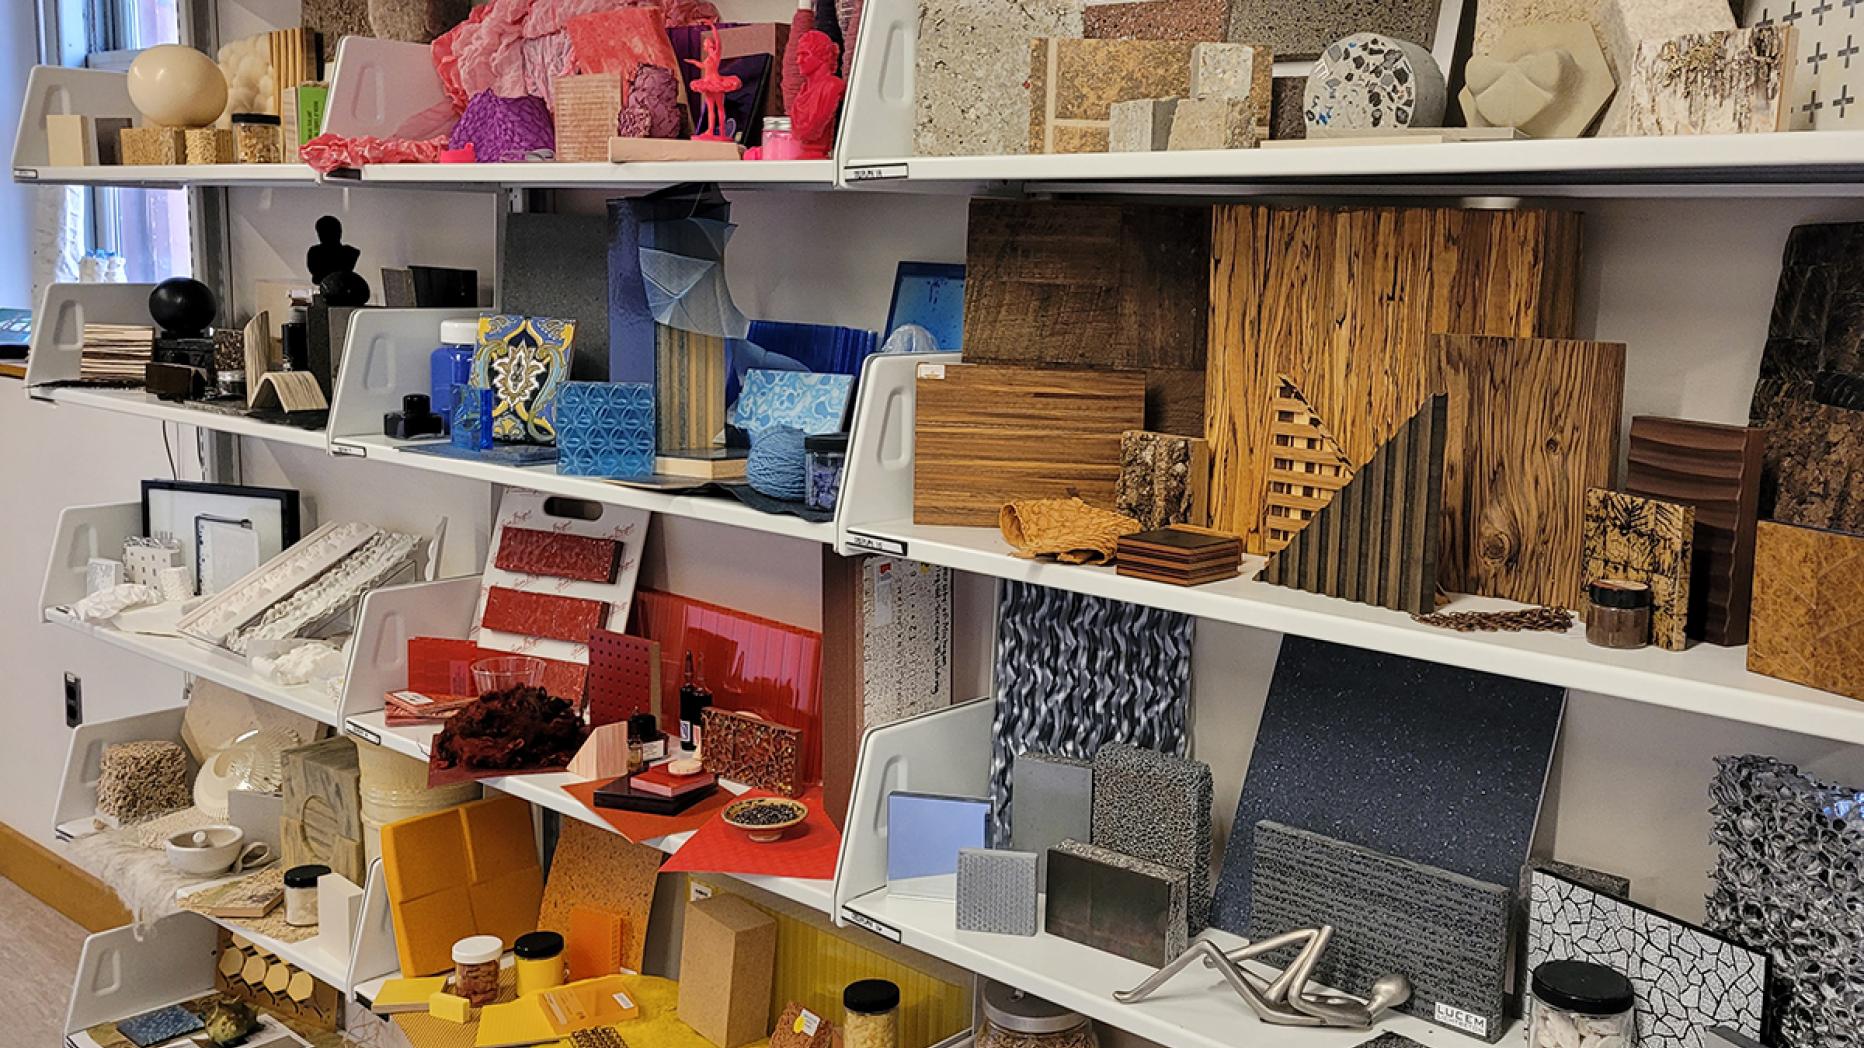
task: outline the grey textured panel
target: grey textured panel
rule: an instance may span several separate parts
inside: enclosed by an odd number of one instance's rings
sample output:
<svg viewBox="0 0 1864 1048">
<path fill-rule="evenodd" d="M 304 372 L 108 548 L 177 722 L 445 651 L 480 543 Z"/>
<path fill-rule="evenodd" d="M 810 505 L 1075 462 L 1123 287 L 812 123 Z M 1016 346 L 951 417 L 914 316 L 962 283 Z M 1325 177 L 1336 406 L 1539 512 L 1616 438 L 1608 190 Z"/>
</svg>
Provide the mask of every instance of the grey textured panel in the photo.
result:
<svg viewBox="0 0 1864 1048">
<path fill-rule="evenodd" d="M 957 879 L 957 930 L 1025 936 L 1033 936 L 1037 931 L 1038 889 L 1037 885 L 1038 855 L 1032 852 L 976 849 L 964 849 L 959 852 Z"/>
<path fill-rule="evenodd" d="M 1864 790 L 1823 783 L 1801 773 L 1796 767 L 1766 756 L 1719 757 L 1719 772 L 1711 787 L 1712 837 L 1719 850 L 1706 907 L 1708 929 L 1751 948 L 1765 950 L 1771 961 L 1764 1042 L 1786 1048 L 1862 1048 L 1864 1041 L 1864 899 Z"/>
<path fill-rule="evenodd" d="M 1195 935 L 1208 924 L 1210 896 L 1209 881 L 1211 846 L 1212 773 L 1207 764 L 1121 744 L 1104 746 L 1093 759 L 1092 844 L 1187 872 L 1189 933 Z"/>
<path fill-rule="evenodd" d="M 1276 59 L 1310 59 L 1319 55 L 1330 43 L 1355 32 L 1375 32 L 1417 44 L 1430 51 L 1434 44 L 1439 14 L 1439 0 L 1232 0 L 1228 40 L 1270 46 Z"/>
<path fill-rule="evenodd" d="M 1029 750 L 1090 759 L 1104 744 L 1120 742 L 1180 755 L 1186 747 L 1190 665 L 1194 621 L 1190 616 L 1007 580 L 1001 584 L 995 656 L 994 688 L 997 700 L 992 771 L 993 844 L 1013 840 L 1010 770 L 1016 754 Z"/>
<path fill-rule="evenodd" d="M 501 312 L 575 320 L 571 359 L 572 379 L 598 381 L 608 380 L 609 335 L 607 237 L 605 222 L 587 215 L 540 213 L 507 214 L 500 249 L 498 308 Z"/>
<path fill-rule="evenodd" d="M 1247 828 L 1266 818 L 1495 884 L 1517 885 L 1526 862 L 1564 705 L 1564 691 L 1551 686 L 1292 636 L 1284 637 L 1233 825 Z M 1242 935 L 1249 924 L 1251 853 L 1247 831 L 1238 829 L 1228 843 L 1211 923 Z"/>
<path fill-rule="evenodd" d="M 1586 960 L 1610 967 L 1629 977 L 1637 994 L 1636 1032 L 1638 1048 L 1698 1048 L 1708 1028 L 1725 1026 L 1751 1037 L 1760 1037 L 1768 961 L 1764 953 L 1747 949 L 1675 919 L 1596 891 L 1580 883 L 1538 869 L 1532 874 L 1529 907 L 1528 970 L 1550 960 Z"/>
<path fill-rule="evenodd" d="M 1411 979 L 1414 994 L 1400 1009 L 1436 1022 L 1439 1004 L 1479 1018 L 1487 1041 L 1499 1040 L 1504 1026 L 1508 936 L 1512 894 L 1509 889 L 1332 839 L 1323 835 L 1264 820 L 1255 826 L 1255 892 L 1248 936 L 1261 939 L 1294 928 L 1326 924 L 1336 928 L 1334 940 L 1315 973 L 1322 984 L 1363 997 L 1379 977 L 1396 971 Z"/>
<path fill-rule="evenodd" d="M 1186 878 L 1184 872 L 1081 842 L 1065 841 L 1049 851 L 1044 930 L 1049 934 L 1159 968 L 1183 952 L 1187 945 Z"/>
<path fill-rule="evenodd" d="M 1011 774 L 1015 798 L 1014 823 L 1011 844 L 1016 850 L 1033 852 L 1039 855 L 1039 876 L 1045 885 L 1047 850 L 1065 840 L 1092 841 L 1093 766 L 1091 762 L 1029 751 L 1015 757 Z"/>
<path fill-rule="evenodd" d="M 1358 1044 L 1353 1048 L 1411 1048 L 1415 1046 L 1423 1048 L 1422 1043 L 1397 1033 L 1387 1032 L 1382 1033 L 1370 1040 Z"/>
</svg>

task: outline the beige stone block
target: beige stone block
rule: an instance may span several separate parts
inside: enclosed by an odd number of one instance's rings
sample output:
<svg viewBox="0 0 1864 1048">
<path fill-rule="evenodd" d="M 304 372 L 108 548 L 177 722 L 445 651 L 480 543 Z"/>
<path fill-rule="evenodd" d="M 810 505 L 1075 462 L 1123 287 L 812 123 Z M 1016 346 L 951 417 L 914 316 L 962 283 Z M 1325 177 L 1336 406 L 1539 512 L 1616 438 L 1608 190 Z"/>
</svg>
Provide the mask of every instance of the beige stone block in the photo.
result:
<svg viewBox="0 0 1864 1048">
<path fill-rule="evenodd" d="M 1163 151 L 1168 148 L 1174 110 L 1181 99 L 1173 98 L 1131 100 L 1114 103 L 1110 108 L 1109 135 L 1110 152 L 1134 152 Z"/>
<path fill-rule="evenodd" d="M 47 163 L 51 166 L 91 166 L 99 163 L 94 126 L 90 117 L 79 115 L 52 114 L 46 117 Z"/>
<path fill-rule="evenodd" d="M 1259 138 L 1267 136 L 1272 105 L 1273 79 L 1273 55 L 1267 47 L 1247 44 L 1219 43 L 1199 43 L 1194 48 L 1191 62 L 1189 96 L 1194 97 L 1217 97 L 1248 98 L 1257 113 Z"/>
<path fill-rule="evenodd" d="M 1537 25 L 1512 28 L 1493 52 L 1473 56 L 1465 67 L 1465 85 L 1458 98 L 1465 122 L 1471 127 L 1516 127 L 1532 138 L 1572 138 L 1584 133 L 1612 97 L 1616 84 L 1591 23 L 1579 21 L 1558 25 Z"/>
<path fill-rule="evenodd" d="M 1605 136 L 1626 134 L 1626 113 L 1629 92 L 1622 89 L 1630 80 L 1632 66 L 1641 43 L 1648 40 L 1661 40 L 1688 34 L 1734 30 L 1736 25 L 1730 5 L 1722 0 L 1600 0 L 1594 20 L 1610 66 L 1621 87 L 1599 124 L 1599 134 Z"/>
<path fill-rule="evenodd" d="M 1081 0 L 1021 0 L 1015 4 L 994 0 L 924 0 L 919 5 L 918 32 L 913 56 L 915 89 L 914 153 L 921 156 L 1018 154 L 1028 146 L 1028 98 L 1024 83 L 1029 70 L 1029 40 L 1038 37 L 1080 37 L 1084 31 Z"/>
<path fill-rule="evenodd" d="M 1182 99 L 1176 107 L 1171 124 L 1168 148 L 1173 151 L 1254 148 L 1259 140 L 1257 112 L 1253 103 L 1248 99 L 1220 97 Z"/>
<path fill-rule="evenodd" d="M 1105 152 L 1109 147 L 1110 107 L 1118 101 L 1188 95 L 1193 43 L 1180 41 L 1068 39 L 1048 38 L 1030 40 L 1028 55 L 1028 151 L 1032 153 Z"/>
</svg>

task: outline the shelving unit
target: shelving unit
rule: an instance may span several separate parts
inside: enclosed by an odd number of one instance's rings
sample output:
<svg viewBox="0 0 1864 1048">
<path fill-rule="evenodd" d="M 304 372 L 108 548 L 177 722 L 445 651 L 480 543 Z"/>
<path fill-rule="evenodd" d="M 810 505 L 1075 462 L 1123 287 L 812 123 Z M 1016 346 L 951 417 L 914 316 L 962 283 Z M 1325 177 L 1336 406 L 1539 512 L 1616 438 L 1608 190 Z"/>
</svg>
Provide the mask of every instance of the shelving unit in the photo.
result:
<svg viewBox="0 0 1864 1048">
<path fill-rule="evenodd" d="M 240 415 L 225 414 L 162 400 L 141 390 L 58 387 L 35 390 L 28 388 L 29 395 L 41 401 L 145 418 L 282 444 L 324 450 L 328 441 L 323 431 L 259 421 Z"/>
</svg>

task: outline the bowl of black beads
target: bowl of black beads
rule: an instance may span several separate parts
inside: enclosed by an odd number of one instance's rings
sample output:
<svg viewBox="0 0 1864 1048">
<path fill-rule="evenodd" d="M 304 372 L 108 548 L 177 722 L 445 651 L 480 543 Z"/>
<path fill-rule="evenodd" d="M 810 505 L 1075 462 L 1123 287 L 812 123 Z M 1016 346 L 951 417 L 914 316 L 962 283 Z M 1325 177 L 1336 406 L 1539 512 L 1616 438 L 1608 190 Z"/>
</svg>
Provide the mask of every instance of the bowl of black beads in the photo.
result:
<svg viewBox="0 0 1864 1048">
<path fill-rule="evenodd" d="M 723 810 L 722 817 L 725 823 L 743 832 L 753 843 L 770 843 L 782 838 L 787 831 L 803 822 L 808 814 L 808 807 L 800 801 L 777 797 L 752 797 L 734 801 Z"/>
</svg>

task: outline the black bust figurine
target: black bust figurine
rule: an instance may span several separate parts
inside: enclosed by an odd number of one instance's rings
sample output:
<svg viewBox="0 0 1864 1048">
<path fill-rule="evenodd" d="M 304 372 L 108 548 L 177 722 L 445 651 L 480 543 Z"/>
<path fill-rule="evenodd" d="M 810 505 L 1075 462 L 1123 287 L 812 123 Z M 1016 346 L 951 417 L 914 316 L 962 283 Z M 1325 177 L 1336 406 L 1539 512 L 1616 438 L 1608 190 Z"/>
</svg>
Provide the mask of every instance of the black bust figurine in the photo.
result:
<svg viewBox="0 0 1864 1048">
<path fill-rule="evenodd" d="M 315 225 L 318 241 L 307 252 L 306 259 L 310 277 L 314 284 L 321 284 L 331 273 L 354 272 L 360 256 L 360 249 L 342 243 L 342 224 L 336 217 L 327 215 L 318 219 Z"/>
</svg>

